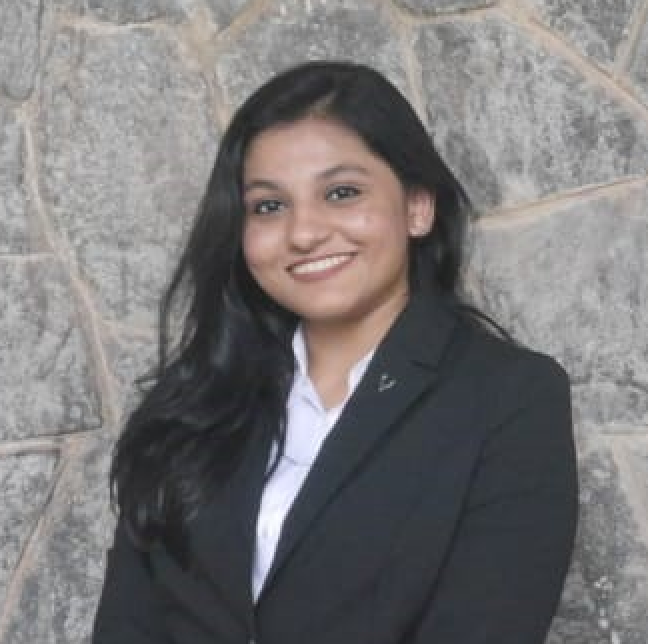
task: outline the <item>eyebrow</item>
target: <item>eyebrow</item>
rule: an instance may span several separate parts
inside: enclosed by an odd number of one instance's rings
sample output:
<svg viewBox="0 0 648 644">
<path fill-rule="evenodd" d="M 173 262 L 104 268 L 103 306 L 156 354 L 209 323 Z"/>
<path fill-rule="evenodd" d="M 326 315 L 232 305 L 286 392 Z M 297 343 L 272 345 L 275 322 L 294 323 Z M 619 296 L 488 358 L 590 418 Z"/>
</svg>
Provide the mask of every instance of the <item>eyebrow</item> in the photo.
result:
<svg viewBox="0 0 648 644">
<path fill-rule="evenodd" d="M 335 176 L 335 175 L 347 172 L 357 173 L 365 175 L 369 175 L 369 171 L 365 167 L 354 164 L 338 164 L 318 174 L 316 178 L 323 179 L 329 179 Z"/>
<path fill-rule="evenodd" d="M 255 179 L 245 184 L 243 188 L 243 193 L 246 193 L 252 190 L 257 189 L 265 189 L 273 191 L 276 191 L 280 189 L 279 185 L 272 181 L 263 179 Z"/>
<path fill-rule="evenodd" d="M 339 174 L 348 173 L 346 172 L 361 174 L 366 176 L 370 173 L 365 167 L 354 164 L 347 164 L 343 163 L 330 167 L 316 175 L 316 179 L 320 180 L 325 179 L 330 179 Z M 277 183 L 268 179 L 254 179 L 245 184 L 243 190 L 244 194 L 254 189 L 280 190 L 281 186 Z"/>
</svg>

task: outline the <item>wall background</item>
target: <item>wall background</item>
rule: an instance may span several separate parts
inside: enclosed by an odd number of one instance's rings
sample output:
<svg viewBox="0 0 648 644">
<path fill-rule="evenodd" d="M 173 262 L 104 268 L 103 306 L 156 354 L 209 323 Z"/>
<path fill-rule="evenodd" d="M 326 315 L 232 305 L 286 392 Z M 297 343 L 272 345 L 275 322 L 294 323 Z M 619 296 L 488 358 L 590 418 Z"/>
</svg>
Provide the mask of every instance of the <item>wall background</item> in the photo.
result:
<svg viewBox="0 0 648 644">
<path fill-rule="evenodd" d="M 204 185 L 221 132 L 234 106 L 272 72 L 307 57 L 339 57 L 368 62 L 387 73 L 409 96 L 432 130 L 436 141 L 480 208 L 466 284 L 477 300 L 523 340 L 558 357 L 571 372 L 582 474 L 582 522 L 573 569 L 550 644 L 645 644 L 648 640 L 648 175 L 648 0 L 0 0 L 0 593 L 0 644 L 87 643 L 113 524 L 108 507 L 106 471 L 122 414 L 133 401 L 132 380 L 152 355 L 155 304 Z"/>
</svg>

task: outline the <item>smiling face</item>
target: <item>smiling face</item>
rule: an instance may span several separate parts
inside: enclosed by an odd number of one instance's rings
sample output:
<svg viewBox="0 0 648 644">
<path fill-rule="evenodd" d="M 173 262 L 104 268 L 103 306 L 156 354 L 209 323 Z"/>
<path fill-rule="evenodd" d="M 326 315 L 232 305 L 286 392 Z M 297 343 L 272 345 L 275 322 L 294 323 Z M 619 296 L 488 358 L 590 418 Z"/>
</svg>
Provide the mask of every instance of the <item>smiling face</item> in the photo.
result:
<svg viewBox="0 0 648 644">
<path fill-rule="evenodd" d="M 243 170 L 245 213 L 243 236 L 243 252 L 249 271 L 259 285 L 273 300 L 299 316 L 304 324 L 353 324 L 373 318 L 390 323 L 406 304 L 408 292 L 408 248 L 410 236 L 425 235 L 433 223 L 432 199 L 423 191 L 407 192 L 389 166 L 372 152 L 356 134 L 342 125 L 320 118 L 308 117 L 295 123 L 277 126 L 264 131 L 250 143 Z"/>
</svg>

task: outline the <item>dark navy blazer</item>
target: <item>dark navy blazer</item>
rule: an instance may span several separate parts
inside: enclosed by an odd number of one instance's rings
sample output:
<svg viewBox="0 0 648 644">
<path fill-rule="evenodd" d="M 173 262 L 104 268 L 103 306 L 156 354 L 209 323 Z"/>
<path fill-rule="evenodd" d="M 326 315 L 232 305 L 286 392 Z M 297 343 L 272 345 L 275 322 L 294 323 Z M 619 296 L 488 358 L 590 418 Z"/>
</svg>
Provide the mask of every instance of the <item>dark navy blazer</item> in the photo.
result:
<svg viewBox="0 0 648 644">
<path fill-rule="evenodd" d="M 440 296 L 415 295 L 376 351 L 368 369 L 321 450 L 284 523 L 276 556 L 256 606 L 251 597 L 251 570 L 257 514 L 269 448 L 268 440 L 253 442 L 238 473 L 190 525 L 191 568 L 183 569 L 159 544 L 145 554 L 134 549 L 120 526 L 109 554 L 105 583 L 95 624 L 93 644 L 375 644 L 542 644 L 556 610 L 571 554 L 577 516 L 577 482 L 567 374 L 552 359 L 498 339 L 462 319 Z"/>
</svg>

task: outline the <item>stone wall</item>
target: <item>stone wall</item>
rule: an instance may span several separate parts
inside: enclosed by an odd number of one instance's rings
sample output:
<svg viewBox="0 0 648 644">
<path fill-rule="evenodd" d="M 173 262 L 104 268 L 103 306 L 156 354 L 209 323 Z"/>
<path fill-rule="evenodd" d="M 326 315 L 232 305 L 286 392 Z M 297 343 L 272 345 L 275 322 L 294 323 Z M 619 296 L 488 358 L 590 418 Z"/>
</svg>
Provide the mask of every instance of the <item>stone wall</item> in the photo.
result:
<svg viewBox="0 0 648 644">
<path fill-rule="evenodd" d="M 0 640 L 1 644 L 87 643 L 113 524 L 108 505 L 106 470 L 121 416 L 134 399 L 133 380 L 152 356 L 155 303 L 190 221 L 227 119 L 241 99 L 271 73 L 304 58 L 335 57 L 369 62 L 385 72 L 408 95 L 427 122 L 438 145 L 480 208 L 465 282 L 478 301 L 524 341 L 557 356 L 571 372 L 582 478 L 582 521 L 573 568 L 550 644 L 645 644 L 648 640 L 648 149 L 648 0 L 0 0 L 0 484 Z"/>
</svg>

